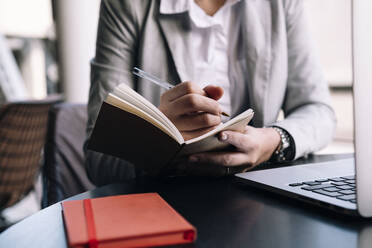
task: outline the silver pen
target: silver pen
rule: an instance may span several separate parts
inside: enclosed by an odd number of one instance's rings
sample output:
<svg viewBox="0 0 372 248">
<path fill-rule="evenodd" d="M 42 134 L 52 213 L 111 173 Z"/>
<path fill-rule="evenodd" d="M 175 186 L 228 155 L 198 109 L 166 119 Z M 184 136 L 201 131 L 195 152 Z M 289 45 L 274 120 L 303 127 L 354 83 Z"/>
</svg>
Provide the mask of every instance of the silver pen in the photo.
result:
<svg viewBox="0 0 372 248">
<path fill-rule="evenodd" d="M 139 77 L 143 78 L 160 86 L 166 89 L 170 89 L 174 87 L 175 86 L 158 78 L 136 67 L 134 67 L 132 73 L 133 71 L 133 74 Z"/>
<path fill-rule="evenodd" d="M 175 86 L 171 84 L 156 77 L 136 67 L 134 67 L 132 73 L 137 76 L 147 80 L 155 84 L 168 90 L 174 87 Z M 225 116 L 230 117 L 230 115 L 224 112 L 220 113 Z"/>
</svg>

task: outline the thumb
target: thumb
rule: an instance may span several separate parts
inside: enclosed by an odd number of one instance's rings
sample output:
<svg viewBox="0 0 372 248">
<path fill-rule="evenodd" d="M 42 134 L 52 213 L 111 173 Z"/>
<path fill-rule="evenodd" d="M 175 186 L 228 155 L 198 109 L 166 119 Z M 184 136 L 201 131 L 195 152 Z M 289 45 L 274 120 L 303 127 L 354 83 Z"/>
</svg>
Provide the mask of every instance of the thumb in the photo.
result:
<svg viewBox="0 0 372 248">
<path fill-rule="evenodd" d="M 230 144 L 234 146 L 239 150 L 245 150 L 245 138 L 246 138 L 244 134 L 239 132 L 233 131 L 223 131 L 219 133 L 218 137 L 220 141 Z"/>
<path fill-rule="evenodd" d="M 222 87 L 212 85 L 208 85 L 203 89 L 206 93 L 208 97 L 213 99 L 217 101 L 218 100 L 221 98 L 224 93 Z"/>
</svg>

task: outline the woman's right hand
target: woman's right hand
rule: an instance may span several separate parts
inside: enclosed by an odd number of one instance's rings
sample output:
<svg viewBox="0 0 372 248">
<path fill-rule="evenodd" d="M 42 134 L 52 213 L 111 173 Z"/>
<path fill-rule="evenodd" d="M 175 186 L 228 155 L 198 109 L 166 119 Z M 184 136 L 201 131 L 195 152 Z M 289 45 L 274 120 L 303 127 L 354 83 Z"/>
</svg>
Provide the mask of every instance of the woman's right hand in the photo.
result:
<svg viewBox="0 0 372 248">
<path fill-rule="evenodd" d="M 184 139 L 187 140 L 197 137 L 213 129 L 221 123 L 221 113 L 222 111 L 217 100 L 221 98 L 223 94 L 223 89 L 217 86 L 209 85 L 202 89 L 194 83 L 190 82 L 183 82 L 162 94 L 159 108 L 173 123 L 181 133 Z"/>
</svg>

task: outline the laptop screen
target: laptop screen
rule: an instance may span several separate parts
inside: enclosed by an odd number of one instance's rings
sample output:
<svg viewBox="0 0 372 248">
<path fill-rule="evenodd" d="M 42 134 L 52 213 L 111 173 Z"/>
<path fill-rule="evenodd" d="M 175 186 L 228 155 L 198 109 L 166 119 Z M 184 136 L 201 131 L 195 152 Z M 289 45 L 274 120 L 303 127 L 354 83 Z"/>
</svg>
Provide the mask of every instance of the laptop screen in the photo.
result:
<svg viewBox="0 0 372 248">
<path fill-rule="evenodd" d="M 353 66 L 354 82 L 353 86 L 354 100 L 354 132 L 356 169 L 357 187 L 357 195 L 358 209 L 361 215 L 368 217 L 372 216 L 372 197 L 370 197 L 372 186 L 372 181 L 370 175 L 372 175 L 372 155 L 371 146 L 372 134 L 371 130 L 372 124 L 371 106 L 372 90 L 372 71 L 370 66 L 372 58 L 372 34 L 371 30 L 372 22 L 372 1 L 368 0 L 353 1 L 353 14 L 352 18 L 353 28 Z"/>
</svg>

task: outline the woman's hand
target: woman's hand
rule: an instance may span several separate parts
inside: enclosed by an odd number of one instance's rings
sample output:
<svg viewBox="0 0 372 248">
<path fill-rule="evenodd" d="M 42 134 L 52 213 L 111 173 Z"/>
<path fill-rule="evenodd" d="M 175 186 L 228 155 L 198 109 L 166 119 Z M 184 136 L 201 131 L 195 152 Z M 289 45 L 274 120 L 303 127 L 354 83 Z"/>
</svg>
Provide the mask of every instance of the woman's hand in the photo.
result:
<svg viewBox="0 0 372 248">
<path fill-rule="evenodd" d="M 217 100 L 221 98 L 223 94 L 223 90 L 221 87 L 209 85 L 202 89 L 196 84 L 189 82 L 184 82 L 165 92 L 161 97 L 159 108 L 173 123 L 180 131 L 185 140 L 191 139 L 199 136 L 213 129 L 222 122 L 220 116 L 222 111 Z"/>
<path fill-rule="evenodd" d="M 270 158 L 279 145 L 280 143 L 280 134 L 272 128 L 255 128 L 247 125 L 245 132 L 241 133 L 233 131 L 224 131 L 219 134 L 219 140 L 237 147 L 235 151 L 217 152 L 210 152 L 194 154 L 189 157 L 189 161 L 191 162 L 216 164 L 226 166 L 237 166 L 246 165 L 252 168 L 257 165 L 270 159 Z"/>
</svg>

